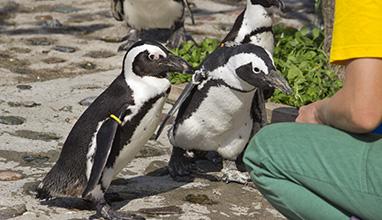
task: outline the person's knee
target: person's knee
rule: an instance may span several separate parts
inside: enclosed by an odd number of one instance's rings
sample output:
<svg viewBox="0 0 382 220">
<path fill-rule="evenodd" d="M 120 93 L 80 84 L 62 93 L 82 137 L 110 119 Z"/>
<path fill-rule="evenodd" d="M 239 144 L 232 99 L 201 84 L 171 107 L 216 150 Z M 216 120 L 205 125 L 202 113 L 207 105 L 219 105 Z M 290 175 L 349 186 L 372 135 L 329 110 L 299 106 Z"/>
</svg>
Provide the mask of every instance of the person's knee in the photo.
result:
<svg viewBox="0 0 382 220">
<path fill-rule="evenodd" d="M 263 157 L 268 157 L 269 153 L 273 151 L 273 148 L 275 148 L 279 147 L 277 143 L 275 142 L 276 138 L 277 137 L 284 136 L 286 130 L 288 130 L 288 124 L 284 123 L 277 123 L 279 124 L 274 124 L 268 125 L 263 128 L 253 137 L 248 145 L 244 156 L 247 157 L 254 157 L 260 159 L 265 158 Z"/>
</svg>

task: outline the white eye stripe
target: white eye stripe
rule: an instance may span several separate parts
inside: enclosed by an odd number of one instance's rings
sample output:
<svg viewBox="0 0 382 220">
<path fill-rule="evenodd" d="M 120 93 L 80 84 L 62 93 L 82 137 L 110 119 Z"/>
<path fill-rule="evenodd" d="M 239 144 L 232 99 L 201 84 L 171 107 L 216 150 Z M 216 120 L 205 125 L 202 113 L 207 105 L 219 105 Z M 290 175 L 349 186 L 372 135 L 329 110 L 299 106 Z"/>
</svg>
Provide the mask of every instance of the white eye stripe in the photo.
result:
<svg viewBox="0 0 382 220">
<path fill-rule="evenodd" d="M 149 54 L 149 56 L 148 56 L 150 60 L 157 60 L 163 55 L 157 54 L 159 53 L 155 53 L 153 54 Z"/>
<path fill-rule="evenodd" d="M 253 72 L 257 68 L 261 72 L 266 75 L 268 74 L 268 68 L 266 64 L 263 59 L 256 54 L 252 53 L 240 53 L 229 58 L 228 62 L 222 66 L 219 67 L 209 72 L 209 76 L 213 79 L 222 79 L 228 84 L 236 88 L 246 89 L 248 88 L 244 88 L 241 82 L 240 77 L 237 76 L 235 70 L 240 67 L 251 63 Z"/>
</svg>

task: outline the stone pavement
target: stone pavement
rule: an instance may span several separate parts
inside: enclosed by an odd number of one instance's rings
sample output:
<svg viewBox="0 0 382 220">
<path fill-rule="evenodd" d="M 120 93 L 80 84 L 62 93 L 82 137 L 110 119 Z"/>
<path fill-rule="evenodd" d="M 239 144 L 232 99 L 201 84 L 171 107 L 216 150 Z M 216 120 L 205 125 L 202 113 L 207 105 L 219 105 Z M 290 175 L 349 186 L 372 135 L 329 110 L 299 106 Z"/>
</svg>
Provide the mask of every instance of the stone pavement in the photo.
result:
<svg viewBox="0 0 382 220">
<path fill-rule="evenodd" d="M 34 198 L 34 187 L 48 171 L 57 159 L 61 148 L 69 131 L 85 108 L 89 97 L 98 96 L 120 72 L 123 52 L 116 52 L 127 29 L 123 24 L 114 20 L 110 12 L 110 2 L 105 0 L 18 0 L 10 1 L 2 0 L 0 6 L 0 219 L 74 219 L 85 219 L 94 214 L 80 199 L 64 199 L 43 203 Z M 232 183 L 228 184 L 216 181 L 207 175 L 196 177 L 193 182 L 175 182 L 167 174 L 166 167 L 171 149 L 166 137 L 162 136 L 158 141 L 150 141 L 134 160 L 126 167 L 112 184 L 108 198 L 114 208 L 139 214 L 149 219 L 284 219 L 281 215 L 271 207 L 255 188 Z M 208 36 L 219 38 L 224 36 L 243 7 L 243 2 L 230 0 L 194 0 L 194 11 L 197 24 L 192 26 L 187 18 L 187 28 L 197 41 Z M 280 14 L 275 17 L 281 21 L 297 27 L 306 21 L 300 20 Z M 166 110 L 172 106 L 167 103 Z"/>
</svg>

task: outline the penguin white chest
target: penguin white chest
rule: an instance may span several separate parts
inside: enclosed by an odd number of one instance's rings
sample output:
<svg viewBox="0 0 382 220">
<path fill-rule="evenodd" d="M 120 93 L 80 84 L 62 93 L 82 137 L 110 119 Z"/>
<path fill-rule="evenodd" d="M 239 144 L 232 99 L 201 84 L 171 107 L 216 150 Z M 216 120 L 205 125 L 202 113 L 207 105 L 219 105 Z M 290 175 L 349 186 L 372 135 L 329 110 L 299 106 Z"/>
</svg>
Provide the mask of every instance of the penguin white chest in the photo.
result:
<svg viewBox="0 0 382 220">
<path fill-rule="evenodd" d="M 124 9 L 126 16 L 126 20 L 130 26 L 137 29 L 160 28 L 171 28 L 174 24 L 175 21 L 181 19 L 183 12 L 183 6 L 181 2 L 177 2 L 173 0 L 125 0 L 124 5 Z"/>
<path fill-rule="evenodd" d="M 160 122 L 160 118 L 162 113 L 163 106 L 165 103 L 166 97 L 162 97 L 156 101 L 153 105 L 151 109 L 147 112 L 138 125 L 134 131 L 132 137 L 128 142 L 123 148 L 116 160 L 114 167 L 114 176 L 129 163 L 144 146 L 147 141 L 148 141 L 155 131 L 157 127 Z"/>
<path fill-rule="evenodd" d="M 224 158 L 231 159 L 235 159 L 245 147 L 249 139 L 253 123 L 250 114 L 252 98 L 255 92 L 242 93 L 232 90 L 226 87 L 211 87 L 208 92 L 206 97 L 192 115 L 179 124 L 175 132 L 175 146 L 187 149 L 213 150 L 219 152 Z"/>
</svg>

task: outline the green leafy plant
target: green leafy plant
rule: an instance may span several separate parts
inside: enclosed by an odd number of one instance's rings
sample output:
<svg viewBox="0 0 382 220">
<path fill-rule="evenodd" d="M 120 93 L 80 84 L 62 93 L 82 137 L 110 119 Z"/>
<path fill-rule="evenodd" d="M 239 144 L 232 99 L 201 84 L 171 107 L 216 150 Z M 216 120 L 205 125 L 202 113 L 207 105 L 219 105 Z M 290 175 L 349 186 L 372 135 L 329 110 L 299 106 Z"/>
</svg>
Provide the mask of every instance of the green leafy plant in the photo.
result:
<svg viewBox="0 0 382 220">
<path fill-rule="evenodd" d="M 288 95 L 284 94 L 280 91 L 276 90 L 271 100 L 272 101 L 298 107 L 324 98 L 333 95 L 342 85 L 336 74 L 332 71 L 328 65 L 328 57 L 323 50 L 323 42 L 324 38 L 323 31 L 317 28 L 309 30 L 306 27 L 299 30 L 277 26 L 274 29 L 276 45 L 274 51 L 274 60 L 277 68 L 282 73 L 289 83 L 293 90 L 293 95 Z"/>
<path fill-rule="evenodd" d="M 195 68 L 199 66 L 208 55 L 216 49 L 219 43 L 218 39 L 206 38 L 199 44 L 196 44 L 196 43 L 192 41 L 188 41 L 182 44 L 180 48 L 175 48 L 173 51 L 174 54 L 183 58 L 188 62 Z M 178 84 L 187 82 L 191 80 L 191 75 L 189 75 L 178 73 L 173 73 L 170 78 L 171 83 L 174 84 Z"/>
<path fill-rule="evenodd" d="M 323 31 L 318 28 L 309 29 L 305 28 L 298 30 L 277 25 L 274 29 L 275 39 L 274 60 L 277 68 L 288 81 L 293 91 L 293 95 L 287 95 L 278 90 L 276 90 L 270 101 L 298 107 L 324 98 L 333 95 L 342 85 L 336 74 L 332 71 L 328 65 L 328 57 L 323 50 L 323 42 L 324 38 Z M 184 43 L 181 47 L 174 50 L 175 54 L 182 57 L 194 67 L 198 67 L 208 54 L 215 50 L 219 43 L 217 39 L 206 38 L 199 44 L 189 41 Z M 176 84 L 187 82 L 191 79 L 191 76 L 177 73 L 173 73 L 171 79 L 171 83 Z"/>
</svg>

